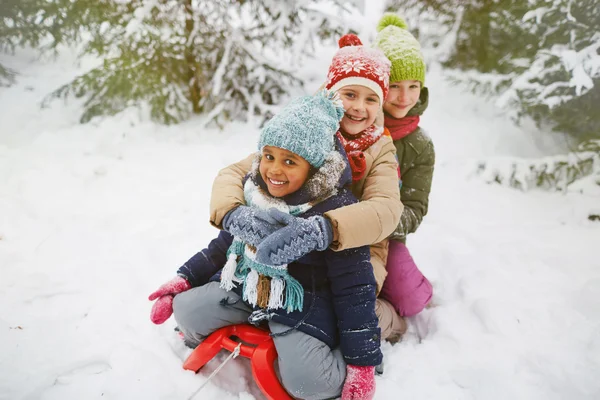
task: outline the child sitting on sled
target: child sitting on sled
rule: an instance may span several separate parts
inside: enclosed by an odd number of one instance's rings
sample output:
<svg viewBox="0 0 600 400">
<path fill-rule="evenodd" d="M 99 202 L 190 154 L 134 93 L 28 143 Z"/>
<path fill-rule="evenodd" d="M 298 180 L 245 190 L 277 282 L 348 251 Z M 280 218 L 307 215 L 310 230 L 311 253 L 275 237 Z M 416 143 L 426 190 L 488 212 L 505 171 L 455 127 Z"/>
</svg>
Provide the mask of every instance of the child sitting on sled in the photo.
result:
<svg viewBox="0 0 600 400">
<path fill-rule="evenodd" d="M 261 133 L 254 163 L 243 184 L 245 204 L 253 211 L 253 218 L 238 218 L 231 222 L 231 234 L 223 231 L 203 250 L 194 256 L 177 271 L 177 276 L 150 295 L 150 300 L 156 300 L 151 315 L 152 322 L 163 323 L 172 313 L 188 344 L 195 346 L 217 329 L 234 324 L 267 321 L 278 354 L 278 363 L 282 384 L 292 396 L 304 399 L 326 399 L 340 396 L 344 399 L 365 400 L 373 398 L 375 390 L 374 367 L 382 362 L 380 330 L 375 312 L 376 282 L 370 262 L 369 247 L 365 246 L 339 251 L 329 249 L 333 233 L 321 217 L 325 212 L 357 202 L 349 187 L 352 182 L 352 175 L 344 151 L 335 135 L 344 112 L 341 102 L 333 93 L 325 91 L 314 96 L 303 97 L 291 103 L 265 125 Z M 280 233 L 269 256 L 275 265 L 265 265 L 256 260 L 256 246 L 259 236 L 254 225 L 256 220 L 294 226 L 294 238 Z M 307 242 L 314 249 L 301 257 Z"/>
</svg>

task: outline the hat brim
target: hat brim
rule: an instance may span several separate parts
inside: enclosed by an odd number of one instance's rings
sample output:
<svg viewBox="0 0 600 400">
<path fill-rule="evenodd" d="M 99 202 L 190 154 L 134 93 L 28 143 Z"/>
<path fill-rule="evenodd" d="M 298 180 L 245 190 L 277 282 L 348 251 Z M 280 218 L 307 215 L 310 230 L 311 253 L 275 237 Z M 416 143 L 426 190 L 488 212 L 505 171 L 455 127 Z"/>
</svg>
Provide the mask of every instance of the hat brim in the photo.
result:
<svg viewBox="0 0 600 400">
<path fill-rule="evenodd" d="M 366 87 L 374 91 L 380 100 L 380 106 L 382 106 L 385 100 L 383 94 L 383 92 L 380 85 L 369 79 L 363 77 L 359 77 L 349 77 L 342 79 L 334 84 L 329 90 L 336 92 L 342 88 L 346 86 L 355 85 Z"/>
</svg>

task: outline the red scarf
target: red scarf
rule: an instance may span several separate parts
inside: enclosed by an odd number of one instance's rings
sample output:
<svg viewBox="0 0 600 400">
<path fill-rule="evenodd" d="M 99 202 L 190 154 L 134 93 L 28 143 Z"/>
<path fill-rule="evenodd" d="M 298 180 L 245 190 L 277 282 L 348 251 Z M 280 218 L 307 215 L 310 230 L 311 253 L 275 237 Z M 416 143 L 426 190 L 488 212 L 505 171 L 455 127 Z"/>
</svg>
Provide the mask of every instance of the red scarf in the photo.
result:
<svg viewBox="0 0 600 400">
<path fill-rule="evenodd" d="M 389 130 L 393 140 L 395 141 L 403 138 L 417 129 L 420 120 L 420 116 L 409 116 L 398 119 L 392 117 L 385 113 L 385 127 Z"/>
<path fill-rule="evenodd" d="M 352 176 L 353 182 L 359 181 L 364 176 L 366 169 L 366 160 L 363 152 L 380 139 L 383 132 L 383 128 L 377 127 L 372 125 L 358 134 L 347 138 L 338 130 L 337 135 L 345 149 L 352 172 Z"/>
</svg>

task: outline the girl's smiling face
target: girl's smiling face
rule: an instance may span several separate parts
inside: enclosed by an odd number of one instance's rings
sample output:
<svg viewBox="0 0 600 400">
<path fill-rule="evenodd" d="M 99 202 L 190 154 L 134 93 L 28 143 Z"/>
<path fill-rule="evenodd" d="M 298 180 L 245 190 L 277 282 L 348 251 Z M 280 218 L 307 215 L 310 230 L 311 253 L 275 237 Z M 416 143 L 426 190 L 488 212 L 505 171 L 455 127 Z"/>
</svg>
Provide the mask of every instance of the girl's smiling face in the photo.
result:
<svg viewBox="0 0 600 400">
<path fill-rule="evenodd" d="M 262 155 L 259 167 L 259 171 L 262 178 L 267 185 L 269 193 L 274 197 L 282 197 L 295 192 L 301 188 L 307 180 L 310 169 L 310 164 L 304 159 L 298 155 L 282 148 L 271 146 L 265 146 L 262 151 Z"/>
<path fill-rule="evenodd" d="M 356 135 L 363 131 L 374 123 L 381 106 L 379 98 L 373 90 L 364 86 L 356 85 L 345 86 L 338 90 L 341 99 L 345 110 L 345 114 L 340 123 L 340 129 L 344 134 L 352 136 Z"/>
<path fill-rule="evenodd" d="M 421 85 L 420 81 L 414 80 L 404 80 L 391 83 L 390 82 L 389 91 L 383 106 L 385 112 L 395 118 L 404 118 L 410 110 L 416 105 L 420 97 Z"/>
</svg>

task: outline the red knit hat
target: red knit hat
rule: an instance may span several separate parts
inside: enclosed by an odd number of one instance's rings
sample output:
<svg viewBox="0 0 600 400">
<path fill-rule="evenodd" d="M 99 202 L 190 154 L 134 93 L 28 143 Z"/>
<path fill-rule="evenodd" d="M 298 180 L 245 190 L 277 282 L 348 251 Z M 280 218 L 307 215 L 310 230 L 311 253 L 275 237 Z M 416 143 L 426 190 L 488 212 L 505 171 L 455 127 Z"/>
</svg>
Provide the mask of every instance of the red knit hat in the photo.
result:
<svg viewBox="0 0 600 400">
<path fill-rule="evenodd" d="M 347 34 L 340 38 L 339 43 L 340 48 L 333 58 L 329 68 L 328 77 L 326 88 L 333 91 L 337 91 L 343 87 L 350 85 L 358 85 L 366 87 L 374 91 L 380 99 L 380 104 L 382 105 L 389 89 L 390 63 L 384 53 L 377 49 L 369 48 L 365 47 L 357 36 L 353 34 Z"/>
</svg>

